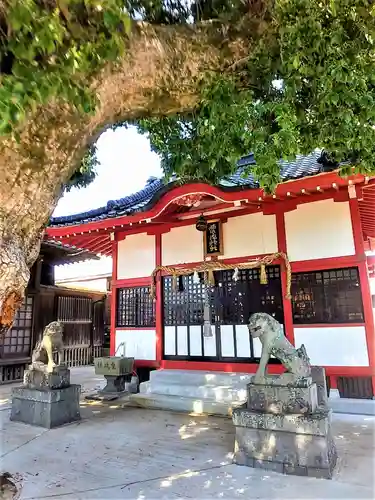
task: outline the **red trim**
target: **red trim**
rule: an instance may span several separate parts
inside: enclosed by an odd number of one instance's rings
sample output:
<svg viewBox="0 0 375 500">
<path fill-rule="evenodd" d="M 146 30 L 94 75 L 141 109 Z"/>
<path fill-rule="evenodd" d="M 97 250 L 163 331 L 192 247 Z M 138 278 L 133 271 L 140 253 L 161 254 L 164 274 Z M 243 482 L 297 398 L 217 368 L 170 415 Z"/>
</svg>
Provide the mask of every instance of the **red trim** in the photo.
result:
<svg viewBox="0 0 375 500">
<path fill-rule="evenodd" d="M 135 360 L 134 363 L 135 364 L 135 368 L 142 367 L 158 368 L 160 367 L 160 363 L 158 361 L 152 360 Z"/>
<path fill-rule="evenodd" d="M 209 362 L 174 361 L 168 360 L 164 360 L 162 366 L 163 369 L 182 369 L 193 370 L 216 371 L 230 372 L 255 373 L 258 367 L 258 364 L 240 363 L 231 363 Z M 281 365 L 269 365 L 268 368 L 269 373 L 279 374 L 285 371 Z"/>
<path fill-rule="evenodd" d="M 365 255 L 365 250 L 362 231 L 361 225 L 361 221 L 358 203 L 358 198 L 354 198 L 349 200 L 350 213 L 351 217 L 353 236 L 356 255 L 359 257 Z"/>
<path fill-rule="evenodd" d="M 118 243 L 116 239 L 112 242 L 112 267 L 111 300 L 111 314 L 110 337 L 110 355 L 114 356 L 115 354 L 116 332 L 115 328 L 116 318 L 116 299 L 117 295 L 116 290 L 117 268 L 118 258 Z"/>
<path fill-rule="evenodd" d="M 286 269 L 284 264 L 282 261 L 281 266 L 281 277 L 282 293 L 285 329 L 286 337 L 293 346 L 295 343 L 293 321 L 292 304 L 291 300 L 286 298 L 287 290 L 287 282 Z M 278 251 L 287 254 L 287 242 L 285 226 L 285 220 L 284 213 L 278 212 L 276 214 L 276 223 L 278 246 Z"/>
<path fill-rule="evenodd" d="M 232 372 L 255 373 L 258 367 L 258 364 L 242 363 L 230 363 L 208 362 L 173 361 L 168 360 L 164 360 L 162 364 L 162 369 L 181 369 L 194 370 L 215 371 Z M 371 367 L 352 367 L 343 366 L 339 367 L 324 367 L 327 375 L 346 376 L 370 376 L 374 373 Z M 282 373 L 286 370 L 280 365 L 268 365 L 267 369 L 269 373 L 274 374 Z"/>
<path fill-rule="evenodd" d="M 136 332 L 140 331 L 147 330 L 155 331 L 155 327 L 154 326 L 152 327 L 117 327 L 116 330 L 128 331 L 132 331 Z"/>
<path fill-rule="evenodd" d="M 113 283 L 117 288 L 124 287 L 130 287 L 145 286 L 150 285 L 151 281 L 151 277 L 149 276 L 147 277 L 134 278 L 124 279 L 114 280 Z"/>
<path fill-rule="evenodd" d="M 333 389 L 337 389 L 337 378 L 334 376 L 333 376 L 328 377 L 330 378 L 330 388 Z"/>
<path fill-rule="evenodd" d="M 290 263 L 291 265 L 292 272 L 296 272 L 326 270 L 338 268 L 353 267 L 357 266 L 365 260 L 363 256 L 360 258 L 354 255 L 350 256 L 299 261 Z M 260 259 L 271 254 L 261 254 L 225 259 L 218 259 L 218 262 L 222 262 L 222 263 L 235 266 L 237 264 L 247 262 L 258 259 Z M 201 260 L 200 262 L 192 262 L 188 263 L 171 265 L 171 267 L 180 268 L 180 267 L 187 268 L 192 268 L 202 264 Z M 274 261 L 274 264 L 280 264 L 283 262 L 279 259 Z M 278 238 L 279 240 L 279 235 L 280 229 L 277 228 Z M 161 274 L 164 275 L 163 271 Z"/>
<path fill-rule="evenodd" d="M 362 294 L 363 306 L 365 323 L 366 335 L 367 348 L 369 363 L 373 370 L 373 374 L 375 374 L 375 328 L 370 286 L 366 262 L 362 262 L 359 266 L 359 271 L 360 283 Z M 373 389 L 375 394 L 375 384 L 374 386 L 375 378 L 373 381 Z"/>
<path fill-rule="evenodd" d="M 162 300 L 162 294 L 161 279 L 160 275 L 156 277 L 156 294 L 155 307 L 156 329 L 156 360 L 160 363 L 162 359 L 163 349 L 163 313 L 162 309 L 163 305 Z M 155 235 L 155 262 L 156 266 L 162 265 L 162 237 L 160 233 Z"/>
<path fill-rule="evenodd" d="M 365 254 L 365 248 L 363 238 L 359 206 L 357 198 L 354 198 L 349 201 L 350 207 L 350 211 L 352 223 L 353 236 L 357 255 L 362 259 L 358 266 L 362 296 L 366 335 L 366 339 L 369 364 L 372 369 L 373 375 L 375 372 L 375 328 L 370 286 L 367 263 L 367 258 Z M 373 376 L 372 382 L 374 394 L 375 392 L 375 379 Z"/>
<path fill-rule="evenodd" d="M 365 326 L 365 323 L 348 323 L 334 324 L 336 323 L 329 324 L 323 323 L 325 324 L 294 324 L 295 329 L 296 328 L 333 328 L 341 328 Z"/>
<path fill-rule="evenodd" d="M 326 270 L 338 268 L 353 267 L 358 266 L 359 263 L 364 260 L 363 256 L 361 257 L 354 255 L 346 256 L 329 258 L 309 260 L 291 262 L 292 273 L 301 272 L 306 272 L 313 271 Z"/>
<path fill-rule="evenodd" d="M 216 187 L 202 183 L 193 183 L 177 187 L 165 193 L 156 203 L 153 208 L 145 212 L 140 212 L 130 216 L 123 216 L 116 218 L 99 221 L 91 222 L 74 226 L 68 226 L 47 228 L 47 234 L 52 237 L 66 236 L 71 234 L 76 235 L 90 231 L 100 230 L 106 230 L 130 223 L 136 223 L 157 217 L 162 214 L 167 207 L 176 199 L 192 193 L 205 193 L 225 202 L 230 203 L 240 200 L 246 200 L 250 202 L 263 201 L 264 195 L 263 190 L 259 189 L 248 189 L 240 191 L 224 191 Z M 331 189 L 334 182 L 338 188 L 347 186 L 349 179 L 341 177 L 335 172 L 331 172 L 283 183 L 278 185 L 275 192 L 276 199 L 281 201 L 290 199 L 288 194 L 300 194 L 304 188 L 306 194 L 301 195 L 309 202 L 310 197 L 316 194 L 317 185 L 321 187 L 321 193 L 327 189 Z M 353 183 L 363 183 L 365 178 L 362 174 L 349 176 Z M 143 228 L 149 225 L 146 223 L 142 223 Z M 307 194 L 311 192 L 310 196 Z"/>
<path fill-rule="evenodd" d="M 244 263 L 265 257 L 271 254 L 258 254 L 260 255 L 246 256 L 241 257 L 224 259 L 218 258 L 217 260 L 213 259 L 206 259 L 210 262 L 216 262 L 214 261 L 220 262 L 224 264 L 233 265 L 233 267 L 240 263 Z M 170 264 L 169 268 L 170 267 L 177 268 L 187 268 L 185 269 L 193 268 L 197 266 L 202 265 L 203 261 L 196 262 L 192 262 L 180 264 Z M 280 263 L 281 259 L 274 260 L 275 265 Z M 168 274 L 162 271 L 161 274 L 162 276 Z"/>
</svg>

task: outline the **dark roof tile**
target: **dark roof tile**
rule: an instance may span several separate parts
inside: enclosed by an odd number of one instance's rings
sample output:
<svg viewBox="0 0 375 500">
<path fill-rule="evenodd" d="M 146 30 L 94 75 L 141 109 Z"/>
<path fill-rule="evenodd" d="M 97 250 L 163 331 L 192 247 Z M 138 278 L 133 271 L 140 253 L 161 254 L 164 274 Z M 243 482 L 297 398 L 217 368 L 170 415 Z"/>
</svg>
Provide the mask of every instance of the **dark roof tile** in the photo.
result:
<svg viewBox="0 0 375 500">
<path fill-rule="evenodd" d="M 78 214 L 58 217 L 52 217 L 50 220 L 50 226 L 54 227 L 70 225 L 75 225 L 112 218 L 125 215 L 130 215 L 148 208 L 148 205 L 164 192 L 175 185 L 175 182 L 165 183 L 164 179 L 158 179 L 154 177 L 150 177 L 142 190 L 117 200 L 110 200 L 105 207 L 102 207 Z M 337 167 L 332 166 L 328 168 L 321 161 L 322 154 L 321 150 L 317 150 L 306 156 L 299 155 L 295 161 L 290 162 L 284 161 L 280 161 L 281 171 L 281 179 L 284 181 L 315 175 L 328 170 L 332 170 Z M 248 187 L 253 188 L 259 187 L 252 174 L 243 176 L 245 168 L 256 163 L 252 154 L 251 154 L 240 159 L 238 163 L 238 169 L 236 173 L 232 175 L 222 179 L 218 185 L 224 189 L 231 189 Z"/>
</svg>

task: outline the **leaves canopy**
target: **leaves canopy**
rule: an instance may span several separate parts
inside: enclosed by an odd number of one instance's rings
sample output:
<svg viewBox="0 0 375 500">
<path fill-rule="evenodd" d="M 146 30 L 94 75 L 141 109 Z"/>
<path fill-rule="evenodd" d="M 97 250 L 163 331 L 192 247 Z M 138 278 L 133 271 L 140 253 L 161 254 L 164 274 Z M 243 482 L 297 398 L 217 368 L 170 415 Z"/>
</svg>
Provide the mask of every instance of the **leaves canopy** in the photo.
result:
<svg viewBox="0 0 375 500">
<path fill-rule="evenodd" d="M 262 19 L 263 27 L 256 36 L 249 32 L 249 54 L 220 75 L 202 74 L 200 99 L 197 107 L 184 115 L 141 119 L 137 124 L 141 132 L 148 133 L 154 150 L 161 155 L 166 175 L 176 174 L 183 179 L 200 179 L 212 182 L 233 172 L 240 157 L 253 151 L 257 165 L 250 167 L 264 188 L 273 189 L 279 180 L 279 160 L 310 152 L 317 147 L 325 150 L 332 162 L 347 162 L 341 171 L 346 174 L 350 164 L 362 173 L 374 173 L 375 133 L 375 4 L 370 0 L 204 0 L 198 0 L 189 4 L 181 0 L 13 0 L 0 8 L 0 134 L 15 134 L 29 110 L 56 98 L 73 104 L 83 113 L 90 113 L 97 103 L 90 89 L 90 77 L 99 71 L 105 61 L 118 58 L 127 48 L 126 37 L 135 18 L 155 24 L 175 24 L 199 22 L 211 19 L 222 19 L 227 23 L 236 23 L 243 17 L 256 15 Z M 90 151 L 69 184 L 90 179 L 95 160 Z"/>
</svg>

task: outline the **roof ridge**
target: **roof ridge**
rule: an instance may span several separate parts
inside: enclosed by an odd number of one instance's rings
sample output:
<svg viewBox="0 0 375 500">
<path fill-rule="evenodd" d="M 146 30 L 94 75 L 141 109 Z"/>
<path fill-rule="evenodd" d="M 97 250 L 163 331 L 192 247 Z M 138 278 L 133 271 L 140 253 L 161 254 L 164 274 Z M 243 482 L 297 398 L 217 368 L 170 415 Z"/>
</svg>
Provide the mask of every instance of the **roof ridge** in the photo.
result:
<svg viewBox="0 0 375 500">
<path fill-rule="evenodd" d="M 76 214 L 65 216 L 51 217 L 49 224 L 53 226 L 72 224 L 79 224 L 95 220 L 100 220 L 125 215 L 139 211 L 148 207 L 154 198 L 162 189 L 175 184 L 175 179 L 172 178 L 165 182 L 164 178 L 149 177 L 147 182 L 143 189 L 119 199 L 115 200 L 109 200 L 105 206 Z M 323 150 L 317 148 L 308 155 L 297 155 L 294 161 L 280 160 L 280 175 L 283 182 L 313 175 L 332 170 L 337 167 L 325 165 L 323 161 L 318 161 L 321 159 Z M 243 188 L 259 188 L 259 183 L 254 178 L 251 172 L 247 175 L 243 175 L 245 167 L 256 164 L 253 153 L 241 158 L 238 162 L 238 166 L 237 171 L 233 174 L 223 177 L 217 186 L 228 189 Z"/>
</svg>

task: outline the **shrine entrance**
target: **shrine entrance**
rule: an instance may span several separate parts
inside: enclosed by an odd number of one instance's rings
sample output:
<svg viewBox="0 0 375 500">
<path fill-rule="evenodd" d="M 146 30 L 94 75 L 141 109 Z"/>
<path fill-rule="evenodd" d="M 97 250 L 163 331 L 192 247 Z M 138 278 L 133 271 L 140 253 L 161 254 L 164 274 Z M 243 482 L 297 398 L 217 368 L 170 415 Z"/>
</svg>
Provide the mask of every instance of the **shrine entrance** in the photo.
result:
<svg viewBox="0 0 375 500">
<path fill-rule="evenodd" d="M 261 350 L 260 340 L 251 338 L 247 326 L 250 315 L 256 312 L 268 313 L 283 325 L 284 321 L 280 266 L 267 266 L 267 284 L 260 284 L 260 268 L 238 270 L 237 280 L 233 280 L 233 270 L 214 271 L 215 286 L 210 287 L 211 325 L 212 337 L 203 336 L 203 317 L 205 290 L 202 277 L 195 281 L 193 275 L 179 277 L 177 289 L 174 289 L 171 276 L 163 278 L 163 302 L 164 346 L 163 359 L 170 360 L 205 361 L 224 362 L 258 362 Z"/>
</svg>

